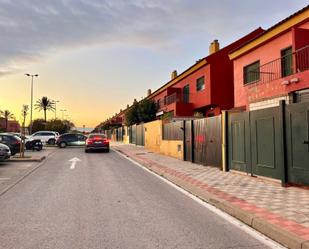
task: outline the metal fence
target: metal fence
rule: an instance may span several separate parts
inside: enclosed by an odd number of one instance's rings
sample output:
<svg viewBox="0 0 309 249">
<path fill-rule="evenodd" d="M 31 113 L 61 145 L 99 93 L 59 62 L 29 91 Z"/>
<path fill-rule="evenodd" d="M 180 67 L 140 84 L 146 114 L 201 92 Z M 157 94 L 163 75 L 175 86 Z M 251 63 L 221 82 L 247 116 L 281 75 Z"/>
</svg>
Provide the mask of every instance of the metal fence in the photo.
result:
<svg viewBox="0 0 309 249">
<path fill-rule="evenodd" d="M 128 127 L 129 139 L 129 143 L 134 144 L 136 144 L 136 125 L 133 125 Z"/>
<path fill-rule="evenodd" d="M 309 185 L 309 124 L 308 120 L 309 106 L 309 102 L 290 104 L 285 106 L 283 101 L 280 106 L 247 112 L 237 113 L 229 113 L 228 118 L 228 142 L 229 168 L 232 169 L 245 172 L 249 174 L 263 176 L 281 180 L 283 184 L 284 182 Z"/>
<path fill-rule="evenodd" d="M 123 140 L 123 127 L 120 127 L 116 129 L 116 140 L 120 142 L 124 141 Z"/>
<path fill-rule="evenodd" d="M 111 140 L 112 135 L 111 137 L 112 134 L 112 131 L 110 130 L 105 130 L 105 134 L 109 140 L 110 138 Z"/>
<path fill-rule="evenodd" d="M 285 77 L 289 75 L 295 74 L 309 69 L 309 46 L 307 46 L 292 52 L 272 61 L 267 63 L 260 66 L 255 69 L 245 72 L 244 73 L 244 79 L 246 79 L 247 83 L 254 82 L 266 83 L 275 80 Z"/>
<path fill-rule="evenodd" d="M 174 122 L 163 124 L 163 140 L 183 140 L 183 121 L 178 121 Z"/>
</svg>

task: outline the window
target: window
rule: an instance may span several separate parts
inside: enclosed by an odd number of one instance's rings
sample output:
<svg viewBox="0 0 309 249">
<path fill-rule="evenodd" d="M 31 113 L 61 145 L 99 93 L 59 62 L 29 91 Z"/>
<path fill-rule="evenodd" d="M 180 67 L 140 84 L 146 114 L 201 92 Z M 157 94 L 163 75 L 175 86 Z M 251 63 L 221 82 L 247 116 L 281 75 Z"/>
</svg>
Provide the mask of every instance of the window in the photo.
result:
<svg viewBox="0 0 309 249">
<path fill-rule="evenodd" d="M 201 77 L 197 79 L 196 84 L 196 89 L 197 91 L 201 91 L 205 89 L 205 82 L 204 77 Z"/>
<path fill-rule="evenodd" d="M 292 74 L 293 72 L 293 67 L 292 69 L 293 64 L 292 53 L 292 47 L 291 47 L 281 50 L 281 73 L 282 77 L 285 77 Z"/>
<path fill-rule="evenodd" d="M 245 84 L 253 82 L 260 80 L 260 70 L 259 72 L 260 65 L 260 61 L 257 61 L 253 63 L 244 67 L 243 71 L 244 83 Z"/>
<path fill-rule="evenodd" d="M 189 103 L 189 85 L 187 85 L 183 87 L 183 103 Z"/>
</svg>

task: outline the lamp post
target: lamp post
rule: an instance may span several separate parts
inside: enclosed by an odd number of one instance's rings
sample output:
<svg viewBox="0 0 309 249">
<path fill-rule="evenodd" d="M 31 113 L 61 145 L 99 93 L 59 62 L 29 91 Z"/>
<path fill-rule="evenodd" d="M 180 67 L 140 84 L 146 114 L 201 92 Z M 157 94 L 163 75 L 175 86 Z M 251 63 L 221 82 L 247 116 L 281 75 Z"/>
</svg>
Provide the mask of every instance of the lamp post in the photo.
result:
<svg viewBox="0 0 309 249">
<path fill-rule="evenodd" d="M 29 132 L 31 136 L 32 133 L 32 121 L 33 105 L 33 77 L 37 77 L 40 75 L 36 74 L 27 74 L 29 73 L 25 74 L 26 76 L 31 77 L 31 104 L 30 115 L 30 119 Z"/>
<path fill-rule="evenodd" d="M 61 102 L 58 100 L 54 100 L 55 106 L 55 119 L 57 119 L 57 103 Z"/>
<path fill-rule="evenodd" d="M 62 112 L 62 120 L 64 120 L 64 112 L 68 111 L 64 109 L 59 110 Z"/>
</svg>

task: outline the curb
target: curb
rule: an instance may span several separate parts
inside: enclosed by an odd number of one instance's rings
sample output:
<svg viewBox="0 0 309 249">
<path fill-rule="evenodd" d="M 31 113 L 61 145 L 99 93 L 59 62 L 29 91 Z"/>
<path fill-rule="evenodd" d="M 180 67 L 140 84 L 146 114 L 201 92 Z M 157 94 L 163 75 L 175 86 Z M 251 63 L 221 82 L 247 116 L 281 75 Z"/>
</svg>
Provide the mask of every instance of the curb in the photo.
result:
<svg viewBox="0 0 309 249">
<path fill-rule="evenodd" d="M 17 158 L 19 157 L 14 158 L 14 157 L 7 161 L 10 162 L 40 162 L 44 160 L 45 158 L 46 160 L 46 156 L 41 156 L 43 157 L 39 157 L 33 158 L 34 157 L 26 158 Z"/>
<path fill-rule="evenodd" d="M 289 248 L 294 249 L 309 249 L 309 240 L 302 239 L 296 235 L 291 233 L 277 225 L 267 222 L 267 220 L 261 218 L 249 212 L 247 212 L 225 200 L 221 199 L 205 190 L 196 186 L 177 177 L 155 168 L 150 162 L 147 162 L 139 158 L 136 158 L 118 148 L 113 148 L 127 157 L 139 163 L 153 172 L 161 176 L 197 197 L 239 220 L 249 226 L 270 238 L 279 243 Z"/>
</svg>

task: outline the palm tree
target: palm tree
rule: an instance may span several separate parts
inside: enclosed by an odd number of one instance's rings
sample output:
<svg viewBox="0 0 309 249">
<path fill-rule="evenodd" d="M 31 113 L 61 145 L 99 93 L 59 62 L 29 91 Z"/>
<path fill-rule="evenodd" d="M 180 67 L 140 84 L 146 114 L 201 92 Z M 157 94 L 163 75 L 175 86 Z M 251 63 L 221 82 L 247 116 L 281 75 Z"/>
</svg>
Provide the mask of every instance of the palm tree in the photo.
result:
<svg viewBox="0 0 309 249">
<path fill-rule="evenodd" d="M 38 109 L 39 111 L 43 110 L 44 112 L 44 117 L 45 123 L 47 119 L 46 116 L 46 112 L 49 111 L 55 111 L 55 102 L 47 97 L 45 96 L 41 98 L 42 99 L 37 100 L 35 105 L 35 109 Z"/>
<path fill-rule="evenodd" d="M 0 111 L 0 115 L 4 117 L 5 121 L 5 129 L 7 132 L 8 127 L 8 123 L 9 119 L 14 119 L 14 114 L 12 113 L 8 110 L 3 110 L 5 111 Z"/>
</svg>

